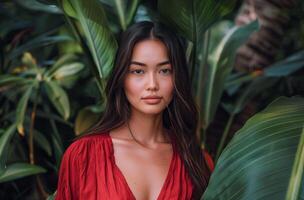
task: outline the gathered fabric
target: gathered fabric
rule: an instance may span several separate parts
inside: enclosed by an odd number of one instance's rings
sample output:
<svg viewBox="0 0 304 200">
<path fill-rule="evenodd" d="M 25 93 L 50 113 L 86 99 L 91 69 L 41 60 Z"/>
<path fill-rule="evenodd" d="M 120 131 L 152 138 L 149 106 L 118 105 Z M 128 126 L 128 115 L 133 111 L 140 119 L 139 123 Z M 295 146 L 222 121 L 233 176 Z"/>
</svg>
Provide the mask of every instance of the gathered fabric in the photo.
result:
<svg viewBox="0 0 304 200">
<path fill-rule="evenodd" d="M 71 144 L 65 152 L 62 159 L 59 174 L 59 178 L 55 200 L 136 200 L 123 175 L 115 163 L 113 144 L 112 139 L 108 132 L 84 136 Z M 174 142 L 172 140 L 173 155 L 168 173 L 164 183 L 158 196 L 157 200 L 190 200 L 193 192 L 193 185 L 189 176 L 179 155 L 176 150 Z"/>
</svg>

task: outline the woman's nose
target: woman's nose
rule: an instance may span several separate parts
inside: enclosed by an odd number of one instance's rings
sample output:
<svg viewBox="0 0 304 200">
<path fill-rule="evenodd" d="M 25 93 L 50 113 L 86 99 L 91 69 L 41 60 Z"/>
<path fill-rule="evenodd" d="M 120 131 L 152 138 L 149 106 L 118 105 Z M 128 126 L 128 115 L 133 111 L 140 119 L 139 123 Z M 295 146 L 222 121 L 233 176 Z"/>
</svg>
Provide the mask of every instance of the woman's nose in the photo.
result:
<svg viewBox="0 0 304 200">
<path fill-rule="evenodd" d="M 148 77 L 147 89 L 150 90 L 158 90 L 159 88 L 157 77 L 155 73 L 150 73 Z"/>
</svg>

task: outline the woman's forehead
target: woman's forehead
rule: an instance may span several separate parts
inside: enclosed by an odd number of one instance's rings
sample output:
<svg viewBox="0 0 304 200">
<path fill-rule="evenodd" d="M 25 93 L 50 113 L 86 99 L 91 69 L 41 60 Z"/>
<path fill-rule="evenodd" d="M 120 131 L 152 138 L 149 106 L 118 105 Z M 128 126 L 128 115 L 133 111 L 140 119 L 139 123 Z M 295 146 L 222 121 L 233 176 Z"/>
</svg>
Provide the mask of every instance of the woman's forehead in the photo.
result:
<svg viewBox="0 0 304 200">
<path fill-rule="evenodd" d="M 169 58 L 167 48 L 164 43 L 159 40 L 149 39 L 151 40 L 145 40 L 137 43 L 134 47 L 132 52 L 131 61 L 135 61 L 140 62 L 147 60 L 145 61 L 151 61 L 156 60 L 158 63 L 161 59 L 161 62 L 165 62 L 169 60 Z"/>
</svg>

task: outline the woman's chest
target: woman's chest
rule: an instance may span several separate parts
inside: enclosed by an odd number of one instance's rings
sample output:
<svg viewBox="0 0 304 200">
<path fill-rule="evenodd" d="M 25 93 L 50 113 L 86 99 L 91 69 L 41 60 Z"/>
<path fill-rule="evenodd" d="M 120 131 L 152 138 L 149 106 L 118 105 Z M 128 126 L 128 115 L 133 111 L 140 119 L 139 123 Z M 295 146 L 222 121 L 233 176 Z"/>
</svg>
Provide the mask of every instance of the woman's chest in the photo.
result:
<svg viewBox="0 0 304 200">
<path fill-rule="evenodd" d="M 139 154 L 134 154 L 125 149 L 116 148 L 114 153 L 110 145 L 97 145 L 89 151 L 83 152 L 83 155 L 79 161 L 80 165 L 77 173 L 77 191 L 79 191 L 79 199 L 101 200 L 111 200 L 115 199 L 124 200 L 139 200 L 143 199 L 147 200 L 151 199 L 156 200 L 185 200 L 190 199 L 192 192 L 192 184 L 181 160 L 178 154 L 169 149 L 165 152 L 154 154 L 146 154 L 135 151 Z"/>
<path fill-rule="evenodd" d="M 174 155 L 172 148 L 167 148 L 157 152 L 139 151 L 134 151 L 131 149 L 124 149 L 116 146 L 116 152 L 114 152 L 115 165 L 114 167 L 118 174 L 118 178 L 120 178 L 125 183 L 128 188 L 130 193 L 138 200 L 144 199 L 145 200 L 154 200 L 158 198 L 161 194 L 165 188 L 167 183 L 171 177 L 171 171 L 173 167 Z"/>
</svg>

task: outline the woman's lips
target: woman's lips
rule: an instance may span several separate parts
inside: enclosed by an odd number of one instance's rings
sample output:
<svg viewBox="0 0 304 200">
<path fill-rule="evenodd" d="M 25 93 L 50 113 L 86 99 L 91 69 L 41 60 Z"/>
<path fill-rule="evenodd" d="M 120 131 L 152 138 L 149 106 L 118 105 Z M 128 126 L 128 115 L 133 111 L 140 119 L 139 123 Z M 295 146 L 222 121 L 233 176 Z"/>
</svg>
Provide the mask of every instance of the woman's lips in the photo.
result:
<svg viewBox="0 0 304 200">
<path fill-rule="evenodd" d="M 153 104 L 151 105 L 156 104 L 157 104 L 161 102 L 161 98 L 143 98 L 143 101 L 148 104 Z"/>
</svg>

